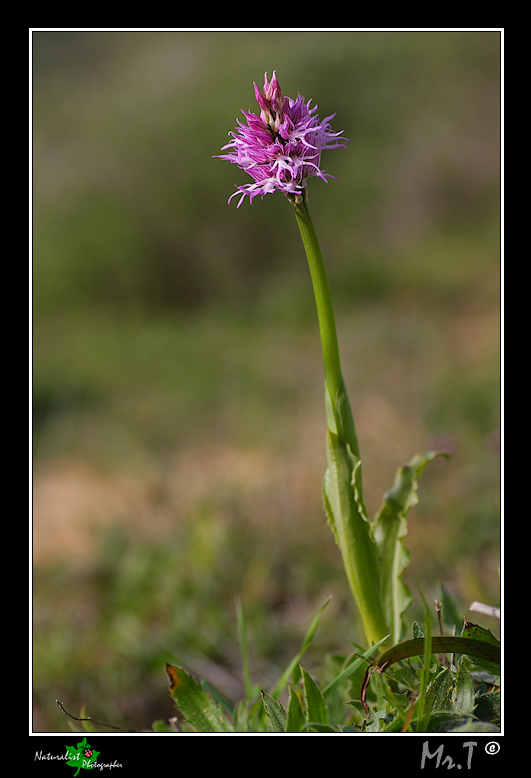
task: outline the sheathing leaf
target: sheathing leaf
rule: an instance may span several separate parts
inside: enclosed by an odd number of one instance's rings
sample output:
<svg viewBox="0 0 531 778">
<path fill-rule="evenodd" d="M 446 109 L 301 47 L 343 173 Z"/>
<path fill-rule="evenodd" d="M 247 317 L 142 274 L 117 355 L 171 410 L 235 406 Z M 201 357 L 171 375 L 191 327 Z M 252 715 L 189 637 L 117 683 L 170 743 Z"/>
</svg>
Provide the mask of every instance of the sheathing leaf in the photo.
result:
<svg viewBox="0 0 531 778">
<path fill-rule="evenodd" d="M 377 642 L 388 632 L 381 608 L 380 585 L 378 570 L 378 550 L 373 538 L 370 523 L 367 518 L 361 494 L 361 461 L 345 440 L 328 430 L 327 437 L 327 456 L 328 466 L 323 483 L 323 500 L 327 518 L 342 556 L 343 564 L 350 586 L 358 605 L 366 636 L 369 642 Z"/>
</svg>

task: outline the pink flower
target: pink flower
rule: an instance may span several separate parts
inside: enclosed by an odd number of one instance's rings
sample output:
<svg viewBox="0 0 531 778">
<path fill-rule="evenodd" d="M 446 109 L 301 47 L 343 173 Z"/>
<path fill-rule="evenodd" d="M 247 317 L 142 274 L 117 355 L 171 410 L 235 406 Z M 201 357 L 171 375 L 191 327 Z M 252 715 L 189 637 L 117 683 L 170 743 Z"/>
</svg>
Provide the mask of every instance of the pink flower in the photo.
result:
<svg viewBox="0 0 531 778">
<path fill-rule="evenodd" d="M 326 181 L 331 176 L 320 168 L 321 152 L 326 149 L 334 149 L 346 146 L 347 139 L 339 137 L 343 132 L 333 132 L 330 124 L 333 114 L 320 121 L 316 114 L 317 106 L 310 108 L 311 99 L 307 104 L 299 93 L 296 100 L 283 96 L 275 71 L 271 80 L 265 75 L 263 96 L 255 83 L 255 94 L 260 110 L 260 115 L 242 111 L 247 120 L 246 125 L 239 120 L 236 132 L 229 133 L 233 139 L 221 150 L 233 149 L 229 153 L 217 156 L 241 167 L 254 179 L 254 183 L 238 187 L 228 200 L 241 193 L 237 208 L 248 194 L 251 203 L 256 195 L 262 197 L 277 190 L 287 195 L 300 194 L 306 185 L 306 179 L 315 175 Z"/>
</svg>

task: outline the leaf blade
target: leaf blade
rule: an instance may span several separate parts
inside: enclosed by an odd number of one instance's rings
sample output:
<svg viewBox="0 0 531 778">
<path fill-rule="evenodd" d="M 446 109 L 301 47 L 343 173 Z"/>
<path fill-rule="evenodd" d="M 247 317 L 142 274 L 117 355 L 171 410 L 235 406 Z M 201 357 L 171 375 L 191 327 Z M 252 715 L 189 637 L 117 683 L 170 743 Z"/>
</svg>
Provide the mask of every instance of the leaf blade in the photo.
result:
<svg viewBox="0 0 531 778">
<path fill-rule="evenodd" d="M 410 555 L 402 540 L 407 533 L 407 515 L 410 509 L 418 503 L 418 478 L 429 462 L 438 456 L 448 455 L 430 451 L 416 456 L 405 465 L 397 470 L 393 486 L 384 496 L 384 500 L 375 519 L 373 533 L 378 549 L 380 564 L 382 597 L 385 616 L 393 643 L 398 643 L 403 636 L 403 614 L 410 605 L 412 600 L 410 589 L 402 582 L 402 573 L 410 563 Z"/>
<path fill-rule="evenodd" d="M 475 708 L 475 690 L 473 680 L 468 670 L 465 662 L 461 661 L 458 666 L 455 684 L 453 703 L 453 710 L 457 713 L 464 715 L 473 715 Z"/>
<path fill-rule="evenodd" d="M 220 708 L 205 691 L 198 682 L 193 679 L 183 668 L 165 663 L 165 669 L 170 681 L 170 693 L 189 725 L 198 732 L 230 732 L 234 730 L 223 714 Z"/>
<path fill-rule="evenodd" d="M 261 694 L 269 728 L 273 732 L 285 732 L 287 717 L 285 709 L 280 702 L 266 692 L 262 691 Z"/>
<path fill-rule="evenodd" d="M 300 732 L 303 730 L 305 723 L 305 718 L 300 699 L 296 691 L 290 686 L 289 689 L 289 694 L 285 732 L 296 733 Z"/>
<path fill-rule="evenodd" d="M 319 688 L 309 673 L 301 666 L 302 679 L 303 679 L 304 696 L 306 707 L 306 719 L 307 723 L 329 726 L 328 709 L 323 695 Z"/>
<path fill-rule="evenodd" d="M 451 636 L 431 636 L 432 652 L 439 653 L 460 653 L 495 662 L 499 665 L 501 656 L 500 647 L 474 638 Z M 383 672 L 389 665 L 402 659 L 414 656 L 422 655 L 424 646 L 424 638 L 415 638 L 401 643 L 388 649 L 379 656 L 371 666 L 378 668 L 378 672 Z"/>
</svg>

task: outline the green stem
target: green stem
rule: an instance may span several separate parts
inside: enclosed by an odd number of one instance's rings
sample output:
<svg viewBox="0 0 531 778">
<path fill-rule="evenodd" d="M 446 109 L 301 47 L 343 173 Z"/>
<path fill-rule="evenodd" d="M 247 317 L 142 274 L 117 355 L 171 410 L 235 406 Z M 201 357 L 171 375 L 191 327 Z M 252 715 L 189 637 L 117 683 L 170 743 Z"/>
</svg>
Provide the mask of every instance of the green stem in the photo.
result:
<svg viewBox="0 0 531 778">
<path fill-rule="evenodd" d="M 359 448 L 353 419 L 341 371 L 337 334 L 334 313 L 326 269 L 316 232 L 309 212 L 307 200 L 307 189 L 300 195 L 296 195 L 291 198 L 307 258 L 313 285 L 318 317 L 324 365 L 326 396 L 326 404 L 328 428 L 348 443 L 353 453 L 359 458 Z"/>
<path fill-rule="evenodd" d="M 316 233 L 309 212 L 305 189 L 302 194 L 291 197 L 308 262 L 316 301 L 325 372 L 327 422 L 329 431 L 327 442 L 328 471 L 325 477 L 324 496 L 326 512 L 341 553 L 346 574 L 359 609 L 368 643 L 379 641 L 388 634 L 381 594 L 377 551 L 363 502 L 361 478 L 361 462 L 353 418 L 341 371 L 336 326 L 326 269 Z"/>
<path fill-rule="evenodd" d="M 331 399 L 336 397 L 342 380 L 336 327 L 329 285 L 323 258 L 319 243 L 308 208 L 306 196 L 306 189 L 303 194 L 294 198 L 295 213 L 307 257 L 313 285 L 317 309 L 324 362 L 326 386 Z"/>
</svg>

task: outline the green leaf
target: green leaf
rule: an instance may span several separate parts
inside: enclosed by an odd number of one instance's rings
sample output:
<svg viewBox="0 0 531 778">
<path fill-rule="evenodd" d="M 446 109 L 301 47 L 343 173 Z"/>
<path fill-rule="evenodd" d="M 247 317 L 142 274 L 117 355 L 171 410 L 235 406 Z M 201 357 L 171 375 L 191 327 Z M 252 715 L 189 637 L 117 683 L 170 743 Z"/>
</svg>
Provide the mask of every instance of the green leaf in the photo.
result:
<svg viewBox="0 0 531 778">
<path fill-rule="evenodd" d="M 460 653 L 491 661 L 499 667 L 500 657 L 500 647 L 483 641 L 465 637 L 447 636 L 432 636 L 430 645 L 435 653 Z M 372 663 L 372 667 L 382 672 L 391 664 L 408 657 L 421 655 L 424 647 L 424 639 L 420 638 L 405 641 L 385 651 Z"/>
<path fill-rule="evenodd" d="M 165 668 L 170 681 L 170 694 L 174 699 L 177 706 L 190 726 L 197 732 L 230 732 L 234 730 L 223 714 L 220 706 L 213 701 L 211 697 L 183 668 L 165 663 Z"/>
<path fill-rule="evenodd" d="M 327 517 L 336 542 L 341 551 L 346 544 L 348 539 L 349 524 L 354 520 L 362 520 L 369 526 L 364 506 L 359 498 L 359 489 L 357 488 L 358 472 L 361 465 L 361 460 L 352 451 L 348 444 L 332 432 L 328 431 L 327 440 L 327 448 L 328 468 L 325 474 L 323 492 Z"/>
<path fill-rule="evenodd" d="M 431 650 L 437 653 L 444 653 L 465 654 L 490 664 L 499 671 L 501 656 L 500 646 L 481 640 L 466 637 L 444 636 L 433 636 L 431 640 Z M 391 665 L 409 657 L 421 655 L 425 646 L 425 638 L 418 638 L 405 641 L 383 652 L 367 669 L 361 691 L 361 701 L 368 716 L 368 710 L 365 700 L 366 692 L 370 679 L 370 675 L 374 672 L 382 673 Z"/>
<path fill-rule="evenodd" d="M 378 546 L 380 564 L 381 584 L 384 612 L 393 643 L 397 643 L 403 636 L 403 614 L 412 602 L 411 592 L 401 579 L 403 571 L 410 564 L 410 556 L 402 541 L 407 532 L 407 515 L 410 509 L 418 503 L 418 478 L 428 463 L 441 454 L 431 451 L 416 456 L 406 465 L 398 469 L 393 486 L 384 496 L 384 500 L 376 517 L 373 529 L 374 538 Z"/>
<path fill-rule="evenodd" d="M 461 662 L 458 667 L 455 682 L 453 701 L 453 710 L 464 715 L 473 715 L 475 707 L 475 693 L 474 682 L 464 662 Z"/>
<path fill-rule="evenodd" d="M 323 487 L 323 499 L 326 515 L 342 557 L 344 568 L 361 616 L 368 644 L 378 642 L 388 632 L 382 607 L 378 569 L 378 550 L 373 538 L 370 524 L 367 518 L 361 495 L 361 461 L 352 450 L 349 444 L 328 429 L 327 438 L 327 454 L 328 468 L 325 475 Z"/>
<path fill-rule="evenodd" d="M 448 711 L 453 710 L 454 698 L 454 688 L 455 680 L 453 674 L 449 668 L 444 668 L 431 680 L 427 688 L 426 693 L 425 711 L 427 717 L 433 711 Z"/>
<path fill-rule="evenodd" d="M 494 636 L 490 630 L 479 625 L 474 624 L 465 619 L 463 629 L 461 633 L 461 637 L 468 637 L 477 639 L 493 645 L 500 646 L 500 641 Z"/>
<path fill-rule="evenodd" d="M 261 694 L 268 723 L 268 728 L 274 732 L 284 732 L 285 730 L 287 718 L 285 710 L 281 703 L 262 690 Z"/>
<path fill-rule="evenodd" d="M 381 720 L 385 718 L 386 714 L 384 710 L 376 710 L 378 711 L 371 710 L 369 717 L 366 721 L 364 728 L 365 732 L 373 733 L 380 732 L 382 728 Z"/>
<path fill-rule="evenodd" d="M 476 706 L 475 713 L 478 718 L 484 721 L 488 721 L 496 724 L 500 722 L 501 714 L 501 693 L 499 689 L 497 689 L 490 692 L 479 693 L 476 698 Z"/>
<path fill-rule="evenodd" d="M 289 696 L 287 712 L 287 717 L 285 731 L 293 733 L 302 731 L 305 724 L 305 718 L 303 709 L 297 692 L 290 686 L 289 689 Z"/>
<path fill-rule="evenodd" d="M 386 671 L 387 676 L 411 691 L 418 692 L 418 675 L 412 664 L 407 661 L 402 661 L 402 662 L 389 666 Z"/>
<path fill-rule="evenodd" d="M 490 630 L 481 626 L 472 623 L 465 619 L 464 626 L 460 637 L 466 637 L 478 640 L 484 642 L 489 645 L 500 647 L 500 641 L 494 636 Z M 498 662 L 493 663 L 488 657 L 475 656 L 473 660 L 474 669 L 488 673 L 494 676 L 499 676 L 500 672 L 500 666 Z"/>
<path fill-rule="evenodd" d="M 303 680 L 304 696 L 306 708 L 306 719 L 307 723 L 329 726 L 328 709 L 324 697 L 322 693 L 308 672 L 301 666 L 302 676 Z"/>
</svg>

